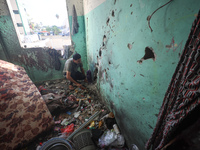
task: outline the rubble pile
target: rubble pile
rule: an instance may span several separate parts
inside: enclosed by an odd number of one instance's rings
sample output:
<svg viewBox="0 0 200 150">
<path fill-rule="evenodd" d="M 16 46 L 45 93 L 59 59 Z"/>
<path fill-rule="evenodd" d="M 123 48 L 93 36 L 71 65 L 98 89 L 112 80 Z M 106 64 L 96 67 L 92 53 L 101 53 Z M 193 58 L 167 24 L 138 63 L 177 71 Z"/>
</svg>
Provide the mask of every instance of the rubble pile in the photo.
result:
<svg viewBox="0 0 200 150">
<path fill-rule="evenodd" d="M 109 111 L 103 103 L 100 97 L 96 91 L 94 83 L 89 85 L 86 83 L 83 85 L 87 88 L 83 90 L 77 87 L 73 90 L 68 90 L 68 81 L 64 79 L 60 79 L 58 80 L 45 82 L 41 84 L 36 85 L 41 93 L 52 115 L 55 124 L 52 130 L 39 136 L 36 140 L 27 147 L 27 149 L 47 150 L 48 144 L 56 141 L 61 140 L 63 141 L 57 142 L 57 147 L 60 143 L 64 142 L 69 147 L 64 149 L 79 150 L 77 149 L 84 150 L 96 149 L 103 150 L 128 150 L 125 145 L 125 140 L 118 127 L 113 113 Z M 91 139 L 87 138 L 88 134 Z M 83 143 L 80 147 L 81 140 Z M 83 138 L 82 140 L 79 138 Z"/>
</svg>

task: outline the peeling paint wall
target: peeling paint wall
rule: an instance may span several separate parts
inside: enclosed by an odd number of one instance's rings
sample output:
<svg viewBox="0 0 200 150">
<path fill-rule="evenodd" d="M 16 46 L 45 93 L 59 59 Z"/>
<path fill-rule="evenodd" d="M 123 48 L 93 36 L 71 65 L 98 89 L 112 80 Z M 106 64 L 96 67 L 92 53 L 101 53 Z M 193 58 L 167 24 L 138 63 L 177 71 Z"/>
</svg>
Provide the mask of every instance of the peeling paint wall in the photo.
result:
<svg viewBox="0 0 200 150">
<path fill-rule="evenodd" d="M 6 1 L 7 0 L 0 0 L 0 59 L 11 62 L 13 63 L 24 67 L 29 76 L 32 80 L 34 82 L 63 78 L 62 72 L 64 63 L 61 59 L 61 66 L 60 70 L 56 69 L 55 70 L 56 57 L 50 55 L 50 54 L 49 50 L 47 50 L 40 48 L 24 49 L 20 47 L 19 41 L 10 15 Z"/>
<path fill-rule="evenodd" d="M 64 64 L 66 60 L 61 60 L 61 66 L 60 70 L 55 70 L 54 63 L 55 65 L 55 57 L 50 56 L 48 51 L 41 48 L 25 49 L 21 48 L 19 42 L 13 23 L 9 10 L 7 5 L 6 0 L 0 0 L 0 34 L 1 39 L 0 48 L 0 59 L 5 60 L 24 67 L 26 70 L 30 78 L 35 82 L 47 80 L 51 80 L 56 79 L 63 78 L 62 72 Z M 85 39 L 85 29 L 83 5 L 83 1 L 79 0 L 70 1 L 72 0 L 68 1 L 67 2 L 67 6 L 69 13 L 69 19 L 70 27 L 72 27 L 72 10 L 73 4 L 75 5 L 77 14 L 77 18 L 79 26 L 78 33 L 72 36 L 73 44 L 74 42 L 75 51 L 81 54 L 84 67 L 85 70 L 87 70 L 87 57 Z"/>
<path fill-rule="evenodd" d="M 85 25 L 84 18 L 83 1 L 81 0 L 66 0 L 67 9 L 68 9 L 69 20 L 70 30 L 72 38 L 73 44 L 74 42 L 75 51 L 80 54 L 82 59 L 83 65 L 84 70 L 86 71 L 88 69 L 87 64 L 87 56 L 86 49 L 85 32 Z M 73 4 L 75 7 L 77 16 L 78 28 L 78 32 L 76 34 L 72 35 L 72 31 L 73 25 L 72 21 L 73 19 Z"/>
<path fill-rule="evenodd" d="M 117 121 L 122 132 L 125 136 L 129 146 L 134 143 L 138 146 L 140 150 L 143 150 L 145 145 L 151 134 L 156 123 L 157 117 L 166 91 L 179 59 L 180 53 L 182 52 L 193 22 L 198 12 L 200 4 L 200 0 L 175 0 L 157 11 L 151 18 L 150 23 L 153 32 L 149 29 L 147 18 L 150 15 L 159 7 L 168 2 L 165 0 L 148 1 L 142 0 L 133 1 L 135 0 L 84 0 L 85 24 L 88 66 L 96 77 L 95 71 L 97 74 L 97 84 L 100 91 L 105 100 L 117 118 Z"/>
<path fill-rule="evenodd" d="M 55 70 L 55 57 L 50 55 L 48 50 L 47 50 L 40 48 L 24 49 L 20 47 L 19 41 L 17 36 L 17 32 L 15 30 L 11 16 L 7 5 L 6 0 L 0 0 L 0 34 L 1 39 L 0 48 L 0 59 L 5 60 L 24 67 L 26 70 L 30 78 L 35 82 L 43 81 L 48 80 L 58 79 L 63 77 L 62 73 L 64 64 L 66 60 L 61 60 L 61 66 L 60 70 Z M 72 10 L 73 4 L 75 5 L 77 14 L 77 18 L 79 26 L 78 33 L 72 36 L 73 44 L 74 42 L 75 51 L 81 54 L 84 67 L 85 70 L 87 70 L 87 57 L 85 39 L 85 29 L 83 5 L 83 1 L 79 0 L 75 0 L 71 1 L 71 0 L 67 1 L 67 6 L 69 14 L 69 19 L 70 27 L 72 27 Z"/>
</svg>

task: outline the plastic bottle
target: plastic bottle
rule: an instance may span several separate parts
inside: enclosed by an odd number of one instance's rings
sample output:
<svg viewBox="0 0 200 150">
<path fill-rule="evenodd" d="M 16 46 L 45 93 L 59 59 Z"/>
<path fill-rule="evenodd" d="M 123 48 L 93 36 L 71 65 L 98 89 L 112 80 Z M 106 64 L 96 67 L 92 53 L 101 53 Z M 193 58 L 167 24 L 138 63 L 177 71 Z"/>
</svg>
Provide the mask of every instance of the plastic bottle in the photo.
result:
<svg viewBox="0 0 200 150">
<path fill-rule="evenodd" d="M 104 116 L 99 120 L 102 120 L 109 117 L 109 114 L 108 114 Z"/>
<path fill-rule="evenodd" d="M 117 135 L 120 134 L 119 128 L 118 128 L 117 124 L 114 124 L 113 127 L 114 130 Z"/>
<path fill-rule="evenodd" d="M 122 148 L 124 146 L 125 140 L 123 136 L 121 135 L 118 127 L 117 124 L 114 124 L 113 126 L 114 132 L 115 132 L 117 136 L 117 140 L 112 143 L 111 145 L 115 147 Z"/>
<path fill-rule="evenodd" d="M 64 119 L 61 123 L 61 125 L 65 125 L 65 124 L 67 121 L 67 119 Z"/>
</svg>

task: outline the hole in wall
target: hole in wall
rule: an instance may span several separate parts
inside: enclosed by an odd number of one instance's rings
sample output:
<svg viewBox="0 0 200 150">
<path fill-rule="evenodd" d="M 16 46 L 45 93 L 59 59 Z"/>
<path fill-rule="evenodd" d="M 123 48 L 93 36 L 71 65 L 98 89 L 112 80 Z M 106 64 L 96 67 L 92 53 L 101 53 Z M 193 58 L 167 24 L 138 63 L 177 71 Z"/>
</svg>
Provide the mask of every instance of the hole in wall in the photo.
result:
<svg viewBox="0 0 200 150">
<path fill-rule="evenodd" d="M 132 4 L 129 6 L 132 7 Z"/>
<path fill-rule="evenodd" d="M 131 14 L 132 16 L 133 12 L 131 12 Z"/>
<path fill-rule="evenodd" d="M 152 47 L 146 47 L 145 50 L 145 56 L 144 54 L 143 58 L 142 58 L 136 62 L 138 62 L 138 63 L 142 64 L 143 60 L 152 59 L 153 59 L 154 62 L 156 60 L 156 56 L 154 51 Z"/>
<path fill-rule="evenodd" d="M 149 126 L 148 124 L 149 128 L 153 129 L 153 128 L 150 124 Z"/>
<path fill-rule="evenodd" d="M 101 48 L 99 51 L 99 55 L 101 58 L 102 53 Z"/>
<path fill-rule="evenodd" d="M 115 105 L 113 101 L 110 100 L 109 103 L 110 101 L 110 105 L 109 105 L 111 110 L 114 110 L 115 108 L 115 106 L 113 105 Z"/>
<path fill-rule="evenodd" d="M 146 47 L 145 50 L 144 60 L 152 58 L 155 62 L 155 56 L 156 58 L 153 48 L 149 47 Z"/>
<path fill-rule="evenodd" d="M 113 85 L 114 84 L 110 83 L 110 86 L 113 90 Z"/>
<path fill-rule="evenodd" d="M 116 4 L 116 0 L 114 0 L 114 6 Z"/>
<path fill-rule="evenodd" d="M 94 74 L 94 81 L 96 81 L 98 72 L 98 68 L 96 67 L 93 74 Z"/>
<path fill-rule="evenodd" d="M 112 16 L 115 17 L 114 10 L 112 12 Z"/>
<path fill-rule="evenodd" d="M 104 34 L 103 39 L 103 44 L 102 44 L 104 47 L 106 40 L 106 36 Z"/>
<path fill-rule="evenodd" d="M 109 65 L 112 64 L 109 60 Z"/>
<path fill-rule="evenodd" d="M 103 38 L 103 42 L 107 41 L 106 40 L 106 35 L 104 35 Z"/>
<path fill-rule="evenodd" d="M 99 62 L 98 64 L 99 60 L 99 57 L 97 55 L 97 65 L 99 65 Z"/>
<path fill-rule="evenodd" d="M 106 23 L 108 26 L 110 19 L 110 18 L 108 18 Z"/>
<path fill-rule="evenodd" d="M 130 51 L 132 48 L 132 44 L 128 43 L 127 47 L 128 47 Z"/>
<path fill-rule="evenodd" d="M 106 80 L 108 80 L 108 75 L 106 69 L 104 70 L 105 74 Z"/>
<path fill-rule="evenodd" d="M 142 74 L 139 75 L 144 77 L 144 75 Z"/>
</svg>

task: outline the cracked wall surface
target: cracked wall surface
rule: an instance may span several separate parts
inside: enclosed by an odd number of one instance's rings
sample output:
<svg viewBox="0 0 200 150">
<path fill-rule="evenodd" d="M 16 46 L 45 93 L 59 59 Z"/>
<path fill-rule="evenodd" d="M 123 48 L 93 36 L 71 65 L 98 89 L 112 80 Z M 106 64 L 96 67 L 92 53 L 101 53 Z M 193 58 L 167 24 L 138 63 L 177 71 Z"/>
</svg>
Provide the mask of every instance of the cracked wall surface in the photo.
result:
<svg viewBox="0 0 200 150">
<path fill-rule="evenodd" d="M 156 9 L 166 3 L 165 1 L 149 1 L 141 0 L 137 1 L 123 0 L 124 1 L 116 0 L 98 1 L 98 6 L 96 1 L 85 0 L 85 23 L 86 41 L 88 65 L 89 69 L 93 72 L 94 78 L 97 78 L 97 86 L 108 105 L 115 115 L 120 129 L 125 136 L 129 146 L 134 143 L 142 150 L 144 146 L 151 134 L 156 123 L 159 110 L 161 106 L 164 96 L 169 84 L 188 36 L 191 27 L 199 8 L 200 1 L 196 0 L 191 1 L 183 0 L 179 0 L 173 1 L 168 5 L 158 10 L 151 18 L 151 23 L 152 33 L 148 25 L 147 17 L 153 13 Z M 89 3 L 87 8 L 87 3 Z"/>
</svg>

